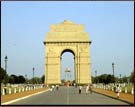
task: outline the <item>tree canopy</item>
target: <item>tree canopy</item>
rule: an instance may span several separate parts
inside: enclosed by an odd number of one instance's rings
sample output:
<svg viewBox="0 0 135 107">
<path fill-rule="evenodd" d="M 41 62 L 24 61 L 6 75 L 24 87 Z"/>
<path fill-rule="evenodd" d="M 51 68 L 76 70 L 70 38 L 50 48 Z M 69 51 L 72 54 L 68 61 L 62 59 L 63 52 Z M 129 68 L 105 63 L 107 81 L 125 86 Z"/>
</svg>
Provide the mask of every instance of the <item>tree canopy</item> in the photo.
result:
<svg viewBox="0 0 135 107">
<path fill-rule="evenodd" d="M 0 82 L 3 83 L 8 83 L 8 76 L 6 71 L 2 68 L 1 67 L 0 74 Z"/>
<path fill-rule="evenodd" d="M 96 77 L 92 77 L 92 82 L 95 83 L 105 83 L 103 84 L 113 83 L 114 82 L 114 78 L 113 75 L 109 74 L 103 74 L 101 75 Z"/>
<path fill-rule="evenodd" d="M 135 71 L 131 72 L 130 77 L 129 76 L 130 82 L 132 82 L 133 84 L 134 80 L 134 72 Z"/>
</svg>

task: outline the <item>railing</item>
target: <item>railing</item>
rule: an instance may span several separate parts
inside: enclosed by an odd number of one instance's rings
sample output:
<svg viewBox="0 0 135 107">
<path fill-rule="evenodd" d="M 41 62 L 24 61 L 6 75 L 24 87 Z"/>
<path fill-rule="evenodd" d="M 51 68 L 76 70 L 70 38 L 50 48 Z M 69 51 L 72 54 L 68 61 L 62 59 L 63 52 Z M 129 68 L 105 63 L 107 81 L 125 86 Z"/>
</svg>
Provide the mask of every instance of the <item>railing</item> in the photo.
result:
<svg viewBox="0 0 135 107">
<path fill-rule="evenodd" d="M 41 88 L 45 87 L 44 86 L 43 84 L 33 84 L 35 85 L 31 84 L 23 84 L 21 85 L 12 85 L 4 87 L 1 87 L 1 95 L 6 95 L 10 94 L 19 93 L 27 91 L 35 90 Z"/>
<path fill-rule="evenodd" d="M 93 84 L 94 88 L 97 88 L 111 91 L 115 91 L 115 89 L 116 85 L 112 84 L 105 85 L 103 84 Z M 119 92 L 127 93 L 132 94 L 134 94 L 134 87 L 133 86 L 130 88 L 129 88 L 123 84 L 118 84 L 120 85 L 119 90 Z"/>
</svg>

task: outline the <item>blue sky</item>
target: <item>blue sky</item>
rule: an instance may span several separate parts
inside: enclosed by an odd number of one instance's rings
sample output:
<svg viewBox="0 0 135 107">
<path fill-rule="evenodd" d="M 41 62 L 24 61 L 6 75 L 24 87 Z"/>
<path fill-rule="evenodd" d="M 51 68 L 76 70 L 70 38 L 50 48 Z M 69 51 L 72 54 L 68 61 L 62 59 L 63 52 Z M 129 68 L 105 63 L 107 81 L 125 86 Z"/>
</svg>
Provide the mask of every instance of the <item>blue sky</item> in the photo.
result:
<svg viewBox="0 0 135 107">
<path fill-rule="evenodd" d="M 108 73 L 106 74 L 112 73 L 112 62 L 116 63 L 115 64 L 115 75 L 118 76 L 120 74 L 129 76 L 134 68 L 134 24 L 134 13 L 133 9 L 134 5 L 133 1 L 131 2 L 116 2 L 108 1 L 110 2 L 98 1 L 89 1 L 91 2 L 86 1 L 74 2 L 76 1 L 64 2 L 53 1 L 49 2 L 26 2 L 24 1 L 20 2 L 14 1 L 10 2 L 3 1 L 1 9 L 1 23 L 2 21 L 1 28 L 1 65 L 4 69 L 4 58 L 6 54 L 8 57 L 8 68 L 7 70 L 9 74 L 23 75 L 27 74 L 28 78 L 32 78 L 32 67 L 35 67 L 35 75 L 40 77 L 44 74 L 45 56 L 45 48 L 43 44 L 45 40 L 46 33 L 51 29 L 49 28 L 51 24 L 57 24 L 62 22 L 66 19 L 70 20 L 78 24 L 85 24 L 85 31 L 89 33 L 92 43 L 90 46 L 91 61 L 92 67 L 91 71 L 92 75 L 95 75 L 95 70 L 97 70 L 97 75 Z M 64 79 L 64 72 L 67 66 L 71 67 L 72 75 L 72 79 L 74 76 L 73 74 L 74 68 L 73 54 L 67 52 L 62 55 L 62 75 Z"/>
</svg>

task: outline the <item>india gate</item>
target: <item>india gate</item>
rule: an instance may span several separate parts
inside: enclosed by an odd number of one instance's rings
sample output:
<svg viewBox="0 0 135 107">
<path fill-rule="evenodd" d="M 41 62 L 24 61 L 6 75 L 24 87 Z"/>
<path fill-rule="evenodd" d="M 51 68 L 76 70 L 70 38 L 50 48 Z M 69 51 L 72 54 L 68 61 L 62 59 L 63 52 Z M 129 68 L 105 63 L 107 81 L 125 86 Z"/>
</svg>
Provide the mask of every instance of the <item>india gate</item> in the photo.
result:
<svg viewBox="0 0 135 107">
<path fill-rule="evenodd" d="M 91 72 L 90 53 L 90 47 L 91 41 L 87 32 L 84 31 L 84 25 L 82 24 L 77 24 L 73 22 L 68 20 L 64 20 L 64 21 L 58 24 L 55 24 L 50 26 L 50 31 L 46 34 L 45 43 L 44 41 L 45 49 L 45 84 L 61 84 L 61 77 L 62 73 L 61 64 L 61 57 L 64 52 L 71 52 L 74 56 L 74 66 L 75 82 L 78 84 L 87 84 L 91 83 Z"/>
</svg>

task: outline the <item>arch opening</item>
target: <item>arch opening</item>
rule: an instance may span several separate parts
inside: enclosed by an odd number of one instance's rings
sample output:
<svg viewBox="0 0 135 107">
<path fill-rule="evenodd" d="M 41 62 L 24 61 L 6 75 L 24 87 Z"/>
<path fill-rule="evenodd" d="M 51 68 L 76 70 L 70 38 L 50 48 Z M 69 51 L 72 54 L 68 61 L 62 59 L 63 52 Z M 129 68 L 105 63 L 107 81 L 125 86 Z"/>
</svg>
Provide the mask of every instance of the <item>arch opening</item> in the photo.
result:
<svg viewBox="0 0 135 107">
<path fill-rule="evenodd" d="M 73 51 L 69 49 L 65 49 L 67 50 L 63 50 L 61 54 L 61 83 L 66 85 L 69 84 L 73 84 L 71 83 L 75 82 L 75 55 Z M 67 71 L 68 70 L 70 71 Z"/>
<path fill-rule="evenodd" d="M 61 56 L 60 54 L 61 57 L 63 53 L 68 52 L 72 53 L 74 56 L 75 58 L 75 53 L 70 49 L 65 49 L 61 52 Z"/>
</svg>

